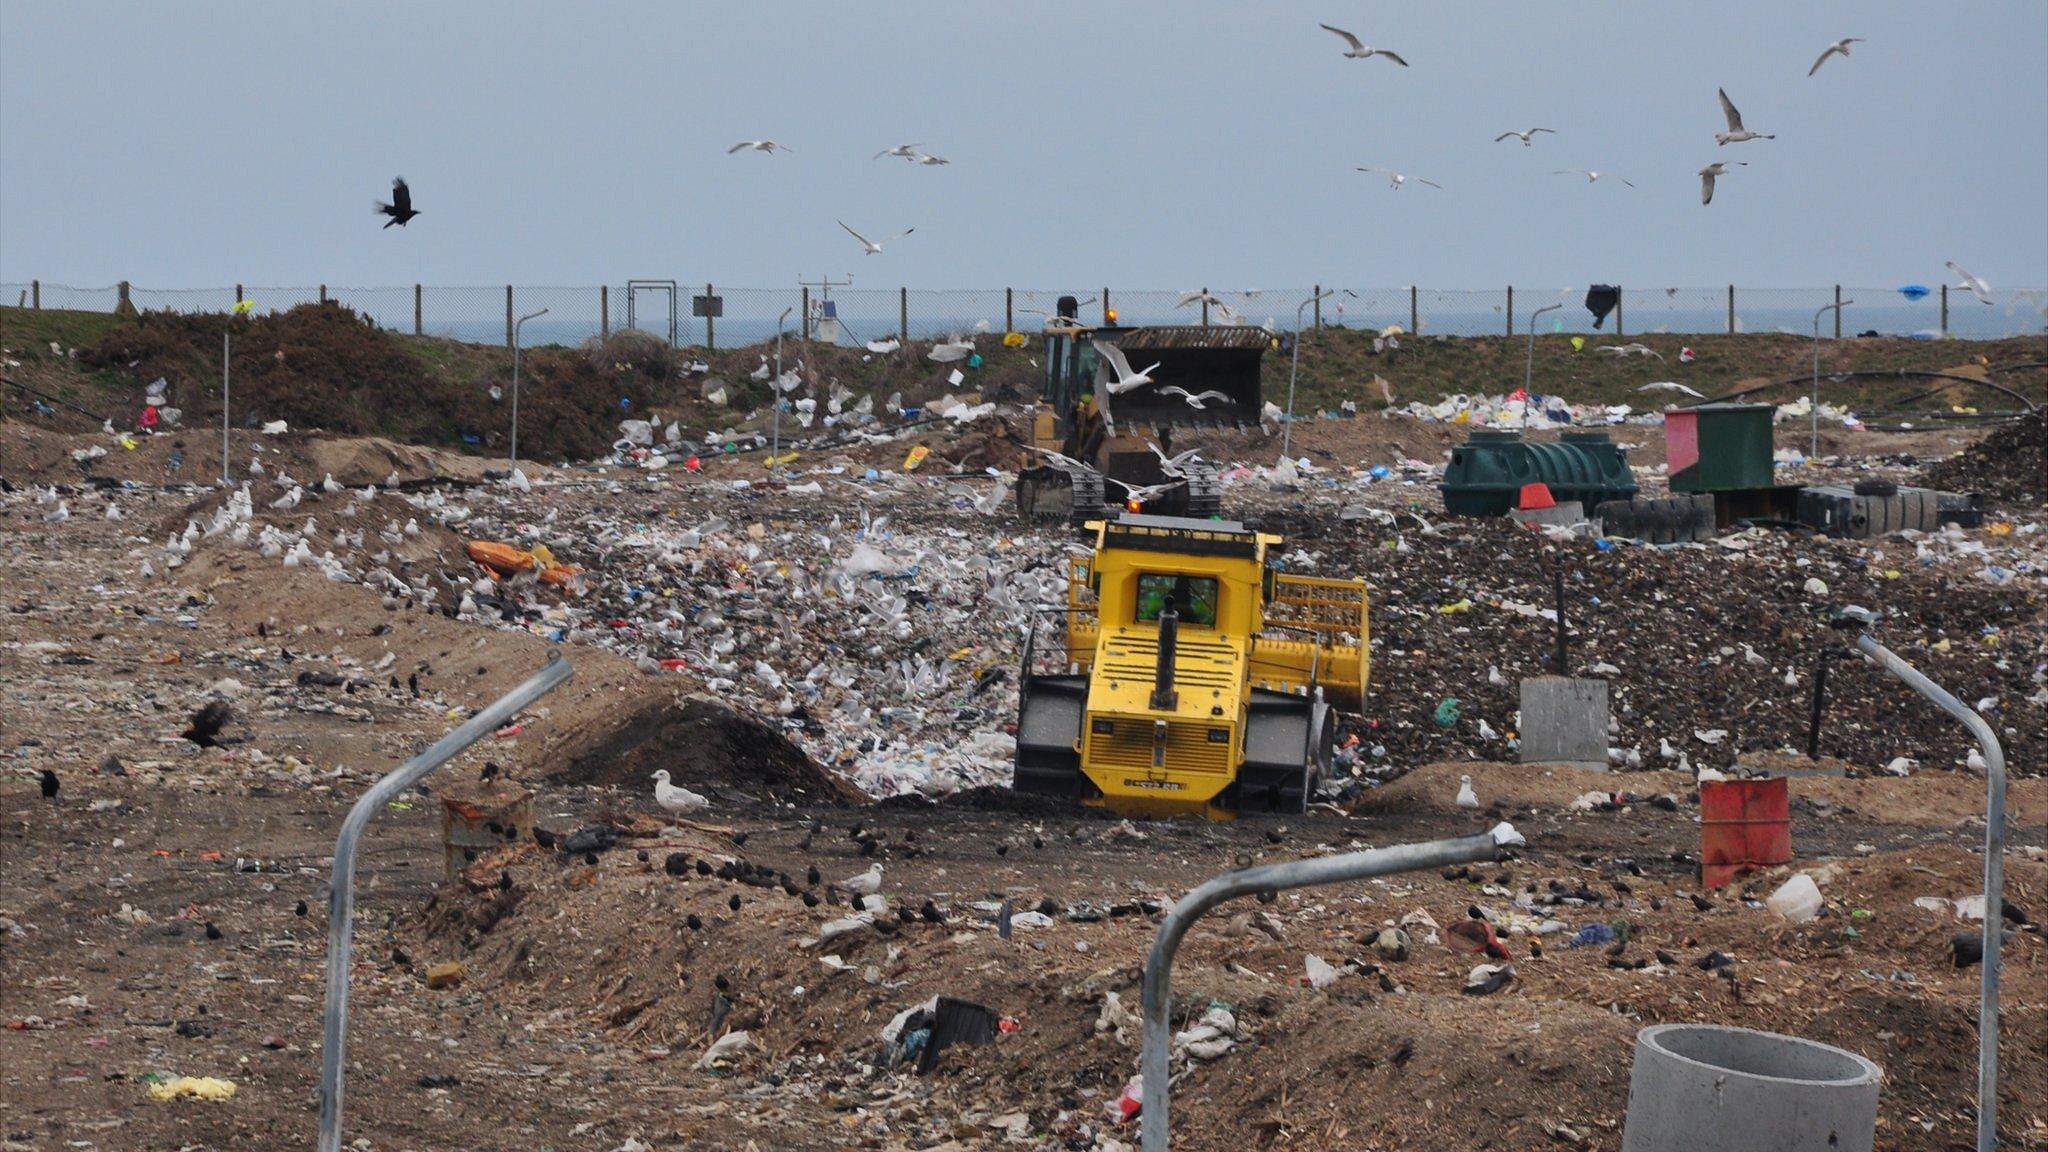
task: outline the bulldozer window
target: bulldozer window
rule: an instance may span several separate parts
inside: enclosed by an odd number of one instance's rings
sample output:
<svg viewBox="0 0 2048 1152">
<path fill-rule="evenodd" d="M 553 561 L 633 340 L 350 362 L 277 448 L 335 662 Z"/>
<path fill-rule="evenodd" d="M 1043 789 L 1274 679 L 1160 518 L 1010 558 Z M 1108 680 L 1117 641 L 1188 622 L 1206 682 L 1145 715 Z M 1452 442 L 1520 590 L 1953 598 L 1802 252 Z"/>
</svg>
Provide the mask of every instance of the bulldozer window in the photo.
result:
<svg viewBox="0 0 2048 1152">
<path fill-rule="evenodd" d="M 1195 577 L 1166 573 L 1141 573 L 1138 578 L 1138 589 L 1136 621 L 1141 622 L 1156 621 L 1168 598 L 1172 599 L 1183 623 L 1214 627 L 1217 607 L 1218 581 L 1215 577 Z"/>
</svg>

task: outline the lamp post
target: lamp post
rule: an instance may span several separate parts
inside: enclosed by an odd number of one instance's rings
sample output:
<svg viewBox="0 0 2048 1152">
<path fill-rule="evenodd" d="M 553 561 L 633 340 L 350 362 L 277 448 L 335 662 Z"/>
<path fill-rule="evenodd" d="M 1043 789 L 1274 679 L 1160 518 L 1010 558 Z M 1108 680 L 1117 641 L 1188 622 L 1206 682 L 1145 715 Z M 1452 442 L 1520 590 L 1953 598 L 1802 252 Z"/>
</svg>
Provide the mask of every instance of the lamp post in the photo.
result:
<svg viewBox="0 0 2048 1152">
<path fill-rule="evenodd" d="M 1287 409 L 1283 426 L 1283 456 L 1291 454 L 1291 427 L 1293 420 L 1296 378 L 1298 372 L 1299 350 L 1302 334 L 1302 317 L 1305 310 L 1322 299 L 1335 294 L 1337 290 L 1333 289 L 1317 293 L 1298 306 L 1290 369 Z"/>
<path fill-rule="evenodd" d="M 510 459 L 511 466 L 516 469 L 518 454 L 518 410 L 520 375 L 520 331 L 524 323 L 539 316 L 547 314 L 548 309 L 544 308 L 536 312 L 519 317 L 515 323 L 513 331 L 513 360 Z"/>
<path fill-rule="evenodd" d="M 1811 393 L 1809 397 L 1810 413 L 1810 439 L 1809 464 L 1817 456 L 1818 430 L 1818 382 L 1820 325 L 1821 317 L 1832 311 L 1837 312 L 1847 305 L 1854 304 L 1854 300 L 1841 300 L 1816 310 L 1813 321 L 1813 351 Z"/>
<path fill-rule="evenodd" d="M 230 435 L 229 407 L 230 401 L 230 375 L 231 327 L 223 330 L 223 433 L 221 483 L 224 489 L 231 486 L 229 457 Z"/>
<path fill-rule="evenodd" d="M 778 329 L 775 348 L 775 375 L 771 385 L 771 400 L 773 412 L 770 469 L 776 468 L 779 457 L 779 431 L 782 394 L 782 348 L 785 322 L 794 308 L 786 308 L 778 319 Z"/>
<path fill-rule="evenodd" d="M 1524 406 L 1520 415 L 1521 430 L 1526 431 L 1527 415 L 1533 383 L 1533 356 L 1536 330 L 1536 318 L 1543 314 L 1564 307 L 1561 301 L 1536 310 L 1530 314 L 1525 369 Z"/>
</svg>

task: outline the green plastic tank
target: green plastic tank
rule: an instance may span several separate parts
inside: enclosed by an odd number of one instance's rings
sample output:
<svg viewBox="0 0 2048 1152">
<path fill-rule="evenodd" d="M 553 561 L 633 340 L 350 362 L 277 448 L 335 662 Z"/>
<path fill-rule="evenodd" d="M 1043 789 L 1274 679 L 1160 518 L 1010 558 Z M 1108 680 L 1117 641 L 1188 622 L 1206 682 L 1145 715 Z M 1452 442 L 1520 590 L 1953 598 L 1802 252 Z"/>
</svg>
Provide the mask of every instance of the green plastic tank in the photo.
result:
<svg viewBox="0 0 2048 1152">
<path fill-rule="evenodd" d="M 1632 499 L 1639 489 L 1621 447 L 1613 443 L 1605 431 L 1567 431 L 1558 442 L 1528 442 L 1518 431 L 1474 430 L 1464 445 L 1454 448 L 1440 488 L 1447 513 L 1462 516 L 1502 516 L 1517 506 L 1523 485 L 1540 482 L 1547 485 L 1556 501 L 1580 501 L 1589 512 L 1598 502 Z"/>
<path fill-rule="evenodd" d="M 1713 403 L 1669 410 L 1664 415 L 1670 489 L 1675 492 L 1712 493 L 1774 488 L 1773 433 L 1774 405 L 1767 404 Z"/>
</svg>

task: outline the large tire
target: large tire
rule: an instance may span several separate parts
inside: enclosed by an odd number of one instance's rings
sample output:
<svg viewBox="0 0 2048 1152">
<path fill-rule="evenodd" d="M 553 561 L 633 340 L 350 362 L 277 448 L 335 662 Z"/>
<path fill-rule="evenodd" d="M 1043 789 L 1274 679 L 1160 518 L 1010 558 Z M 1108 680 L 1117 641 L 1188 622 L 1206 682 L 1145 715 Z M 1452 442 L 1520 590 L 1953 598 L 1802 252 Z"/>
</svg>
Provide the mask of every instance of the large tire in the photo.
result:
<svg viewBox="0 0 2048 1152">
<path fill-rule="evenodd" d="M 1653 544 L 1669 544 L 1712 539 L 1715 525 L 1712 497 L 1669 497 L 1644 500 L 1603 502 L 1595 507 L 1595 516 L 1602 522 L 1603 535 L 1634 538 Z"/>
</svg>

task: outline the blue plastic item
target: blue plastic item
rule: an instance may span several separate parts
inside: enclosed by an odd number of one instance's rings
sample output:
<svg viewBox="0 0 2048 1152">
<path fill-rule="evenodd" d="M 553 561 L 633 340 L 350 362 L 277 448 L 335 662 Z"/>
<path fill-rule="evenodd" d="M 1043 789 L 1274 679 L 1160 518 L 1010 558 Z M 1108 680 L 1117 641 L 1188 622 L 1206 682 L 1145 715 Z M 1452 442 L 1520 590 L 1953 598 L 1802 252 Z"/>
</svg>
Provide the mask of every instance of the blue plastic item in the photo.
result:
<svg viewBox="0 0 2048 1152">
<path fill-rule="evenodd" d="M 1926 297 L 1930 294 L 1930 289 L 1925 286 L 1917 284 L 1909 284 L 1899 288 L 1898 292 L 1908 300 L 1916 301 Z"/>
</svg>

